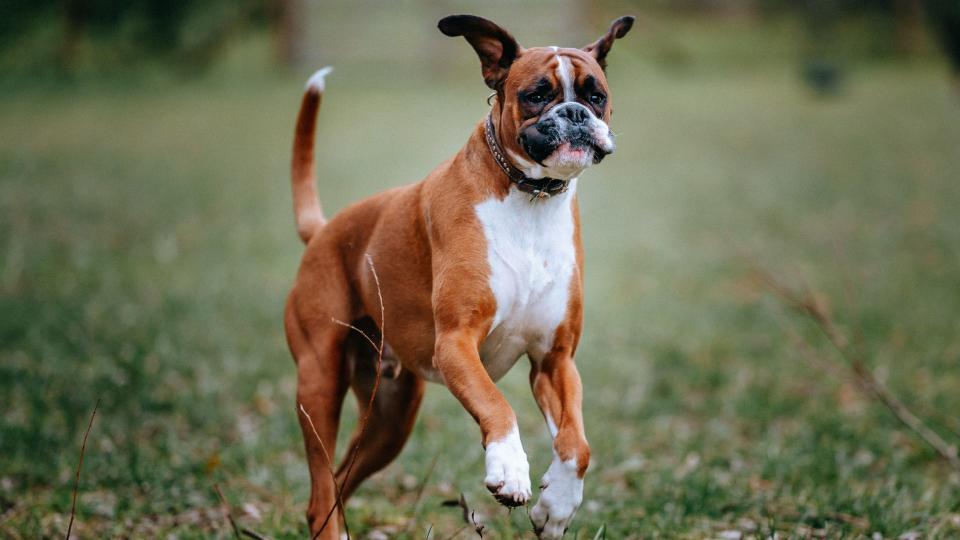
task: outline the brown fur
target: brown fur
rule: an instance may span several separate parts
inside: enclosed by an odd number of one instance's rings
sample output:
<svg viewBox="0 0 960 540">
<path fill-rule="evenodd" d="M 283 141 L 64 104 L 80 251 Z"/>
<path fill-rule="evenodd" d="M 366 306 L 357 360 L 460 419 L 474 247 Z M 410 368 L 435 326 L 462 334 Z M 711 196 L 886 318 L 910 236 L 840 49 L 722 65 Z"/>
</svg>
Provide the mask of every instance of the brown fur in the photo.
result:
<svg viewBox="0 0 960 540">
<path fill-rule="evenodd" d="M 355 466 L 342 493 L 348 497 L 361 481 L 390 462 L 399 452 L 410 433 L 423 393 L 425 373 L 439 372 L 445 384 L 479 424 L 484 444 L 504 437 L 516 423 L 514 412 L 485 370 L 477 351 L 491 326 L 497 303 L 490 289 L 485 237 L 473 207 L 490 197 L 504 198 L 510 188 L 509 180 L 497 166 L 484 142 L 482 122 L 477 124 L 464 147 L 418 183 L 394 189 L 353 204 L 325 223 L 313 186 L 313 130 L 321 95 L 312 89 L 304 97 L 297 124 L 293 164 L 293 184 L 298 233 L 307 244 L 296 280 L 288 298 L 284 317 L 287 339 L 298 369 L 297 400 L 311 416 L 328 453 L 333 456 L 342 402 L 348 388 L 352 387 L 363 409 L 371 393 L 376 354 L 368 344 L 352 342 L 351 331 L 333 320 L 355 323 L 375 333 L 382 330 L 393 354 L 403 363 L 399 378 L 383 379 Z M 581 477 L 590 459 L 580 409 L 582 389 L 573 359 L 582 326 L 582 252 L 577 205 L 573 205 L 578 270 L 570 284 L 570 297 L 566 320 L 557 328 L 552 351 L 531 371 L 530 382 L 538 404 L 559 426 L 554 448 L 562 459 L 576 458 Z M 517 106 L 517 92 L 543 78 L 557 82 L 555 52 L 548 48 L 516 49 L 516 59 L 505 68 L 491 69 L 487 64 L 499 65 L 496 52 L 510 49 L 479 36 L 488 55 L 481 54 L 485 77 L 499 91 L 492 115 L 502 146 L 524 155 L 516 140 L 519 129 L 536 119 Z M 310 530 L 316 533 L 336 499 L 325 456 L 305 419 L 300 414 L 312 482 L 311 496 L 307 514 Z M 570 60 L 578 85 L 591 75 L 606 92 L 604 72 L 593 54 L 577 49 L 560 49 Z M 337 538 L 336 522 L 332 519 L 321 537 Z M 379 290 L 365 256 L 369 255 L 380 280 Z M 600 114 L 609 121 L 609 99 Z M 383 298 L 384 320 L 380 320 L 380 292 Z M 513 39 L 501 29 L 496 39 Z M 343 465 L 337 479 L 343 482 Z"/>
</svg>

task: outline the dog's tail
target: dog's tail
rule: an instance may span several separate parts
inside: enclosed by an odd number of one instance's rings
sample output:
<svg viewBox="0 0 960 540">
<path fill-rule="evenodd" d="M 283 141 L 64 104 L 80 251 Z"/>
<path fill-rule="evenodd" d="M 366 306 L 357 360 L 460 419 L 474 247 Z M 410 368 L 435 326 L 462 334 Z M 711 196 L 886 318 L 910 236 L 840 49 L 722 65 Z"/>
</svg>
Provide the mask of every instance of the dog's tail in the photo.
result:
<svg viewBox="0 0 960 540">
<path fill-rule="evenodd" d="M 314 156 L 315 124 L 325 86 L 325 76 L 333 70 L 328 66 L 317 71 L 308 80 L 297 120 L 293 150 L 292 165 L 292 184 L 294 209 L 297 231 L 303 242 L 307 243 L 326 223 L 316 191 L 315 182 Z"/>
</svg>

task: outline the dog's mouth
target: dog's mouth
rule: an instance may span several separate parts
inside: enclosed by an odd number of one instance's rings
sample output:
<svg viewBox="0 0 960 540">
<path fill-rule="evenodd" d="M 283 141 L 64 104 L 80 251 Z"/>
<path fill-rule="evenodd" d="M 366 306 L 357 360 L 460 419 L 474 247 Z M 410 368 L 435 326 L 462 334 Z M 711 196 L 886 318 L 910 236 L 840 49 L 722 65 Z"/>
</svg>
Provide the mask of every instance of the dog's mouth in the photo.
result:
<svg viewBox="0 0 960 540">
<path fill-rule="evenodd" d="M 612 137 L 606 127 L 595 126 L 584 124 L 559 129 L 554 122 L 537 122 L 520 133 L 519 142 L 526 153 L 541 166 L 552 168 L 578 168 L 583 169 L 601 161 L 614 150 Z"/>
<path fill-rule="evenodd" d="M 603 154 L 599 153 L 596 145 L 568 142 L 561 142 L 549 156 L 542 161 L 544 165 L 551 168 L 576 169 L 577 168 L 582 169 L 587 167 L 602 160 Z"/>
</svg>

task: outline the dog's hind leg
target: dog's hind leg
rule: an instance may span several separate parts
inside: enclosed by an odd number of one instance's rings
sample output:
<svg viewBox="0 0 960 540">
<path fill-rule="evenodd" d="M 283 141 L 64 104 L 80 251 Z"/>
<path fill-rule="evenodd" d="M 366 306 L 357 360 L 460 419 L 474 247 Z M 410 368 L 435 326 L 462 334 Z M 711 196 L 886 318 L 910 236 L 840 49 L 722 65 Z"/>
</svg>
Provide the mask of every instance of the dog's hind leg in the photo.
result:
<svg viewBox="0 0 960 540">
<path fill-rule="evenodd" d="M 401 370 L 395 378 L 388 369 L 381 376 L 367 424 L 364 428 L 361 423 L 367 412 L 376 379 L 377 361 L 376 351 L 364 340 L 352 334 L 348 342 L 349 356 L 353 366 L 351 385 L 358 402 L 359 421 L 337 472 L 337 482 L 341 486 L 343 499 L 347 498 L 363 480 L 388 465 L 401 451 L 413 427 L 424 392 L 425 381 L 407 370 Z M 385 358 L 384 364 L 396 363 L 396 358 Z M 377 341 L 375 327 L 368 334 Z M 356 456 L 352 455 L 356 447 Z"/>
<path fill-rule="evenodd" d="M 284 319 L 288 343 L 297 365 L 297 412 L 304 438 L 311 480 L 311 493 L 307 513 L 307 520 L 312 536 L 325 540 L 338 540 L 338 522 L 335 507 L 337 496 L 331 473 L 336 441 L 342 404 L 348 387 L 349 376 L 343 352 L 343 347 L 348 329 L 331 321 L 333 317 L 349 315 L 342 309 L 337 309 L 336 302 L 332 302 L 330 313 L 321 318 L 318 313 L 309 313 L 315 310 L 316 305 L 299 306 L 294 291 L 288 300 Z M 317 299 L 316 291 L 312 291 L 311 300 Z M 322 534 L 316 535 L 323 528 Z"/>
</svg>

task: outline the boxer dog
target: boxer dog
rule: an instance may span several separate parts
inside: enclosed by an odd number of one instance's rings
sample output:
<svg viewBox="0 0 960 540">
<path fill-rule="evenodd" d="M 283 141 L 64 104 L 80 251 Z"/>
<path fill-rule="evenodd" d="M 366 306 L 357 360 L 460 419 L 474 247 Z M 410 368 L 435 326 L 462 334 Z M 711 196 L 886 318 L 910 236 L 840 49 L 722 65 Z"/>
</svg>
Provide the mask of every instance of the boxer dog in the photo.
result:
<svg viewBox="0 0 960 540">
<path fill-rule="evenodd" d="M 312 483 L 307 518 L 314 537 L 337 539 L 337 518 L 331 519 L 338 500 L 345 500 L 363 480 L 396 458 L 411 432 L 427 380 L 444 384 L 478 423 L 485 452 L 485 485 L 499 502 L 510 507 L 526 505 L 531 496 L 529 468 L 512 408 L 494 384 L 525 354 L 531 360 L 530 383 L 553 440 L 553 461 L 542 478 L 539 499 L 529 512 L 535 533 L 542 539 L 561 539 L 582 499 L 583 480 L 590 458 L 581 411 L 581 383 L 574 360 L 582 324 L 583 257 L 576 192 L 580 173 L 615 150 L 610 127 L 611 99 L 604 71 L 610 46 L 630 30 L 634 17 L 620 17 L 600 39 L 582 49 L 554 47 L 522 48 L 508 32 L 488 19 L 456 14 L 439 20 L 439 30 L 447 36 L 463 36 L 479 55 L 484 82 L 493 91 L 491 112 L 477 124 L 463 148 L 420 182 L 381 193 L 350 206 L 327 222 L 316 197 L 313 152 L 315 124 L 328 67 L 309 79 L 297 120 L 292 165 L 292 185 L 297 232 L 306 245 L 299 272 L 286 304 L 284 321 L 288 343 L 297 367 L 297 401 Z M 356 394 L 363 416 L 369 414 L 365 429 L 357 428 L 347 454 L 337 471 L 335 485 L 331 470 L 342 404 L 348 387 Z"/>
</svg>

